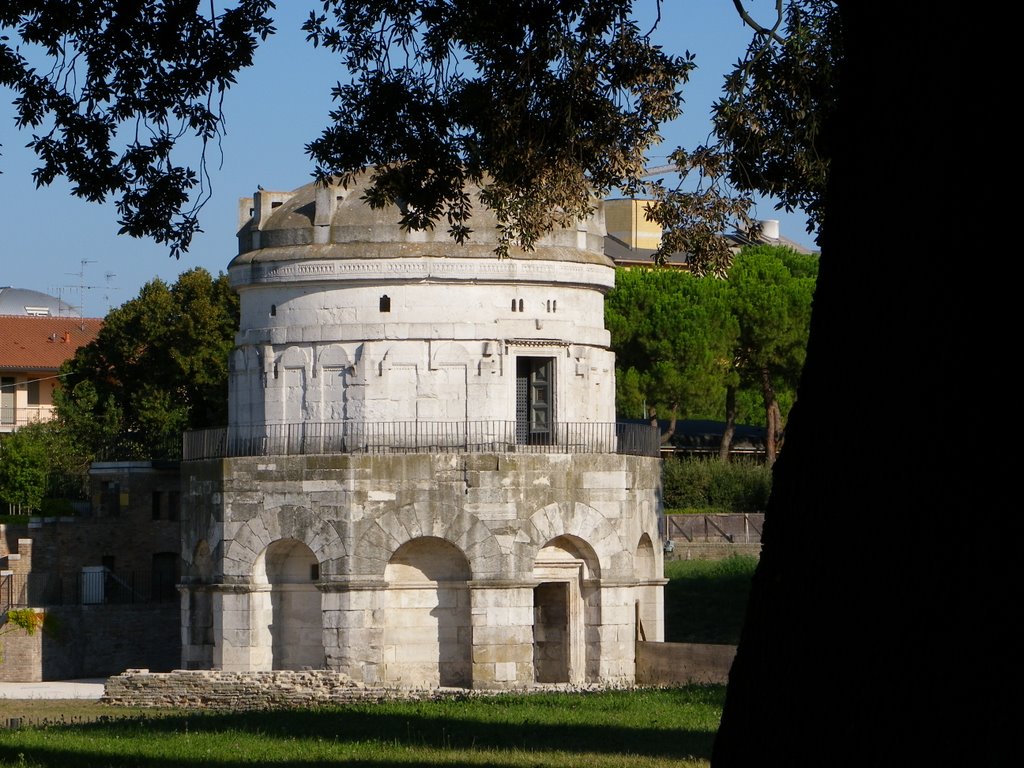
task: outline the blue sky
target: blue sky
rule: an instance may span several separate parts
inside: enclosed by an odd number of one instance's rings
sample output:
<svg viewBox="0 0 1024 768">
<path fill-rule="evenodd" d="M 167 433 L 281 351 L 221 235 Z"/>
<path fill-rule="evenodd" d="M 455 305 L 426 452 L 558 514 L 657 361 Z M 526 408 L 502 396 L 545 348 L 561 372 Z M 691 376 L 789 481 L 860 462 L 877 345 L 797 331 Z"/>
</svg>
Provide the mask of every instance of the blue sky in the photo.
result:
<svg viewBox="0 0 1024 768">
<path fill-rule="evenodd" d="M 29 137 L 14 130 L 10 92 L 0 89 L 0 171 L 0 225 L 4 234 L 0 244 L 0 284 L 44 291 L 82 308 L 86 316 L 103 316 L 108 309 L 134 297 L 144 283 L 158 276 L 172 283 L 180 272 L 200 265 L 215 274 L 224 270 L 236 252 L 237 199 L 251 194 L 259 184 L 268 189 L 291 190 L 308 182 L 312 167 L 303 149 L 327 123 L 331 86 L 346 75 L 331 53 L 307 46 L 299 27 L 308 10 L 320 3 L 283 1 L 277 17 L 278 34 L 268 40 L 257 54 L 255 66 L 243 72 L 224 100 L 228 128 L 220 149 L 211 146 L 208 156 L 213 195 L 199 216 L 204 232 L 196 236 L 190 251 L 177 260 L 169 258 L 166 247 L 118 235 L 114 204 L 94 205 L 71 197 L 66 183 L 59 180 L 48 188 L 36 189 L 30 177 L 36 158 L 23 147 Z M 650 166 L 662 165 L 668 152 L 678 145 L 691 146 L 706 141 L 710 131 L 709 108 L 720 91 L 722 76 L 742 54 L 749 38 L 729 0 L 665 0 L 656 40 L 668 50 L 694 52 L 698 68 L 684 88 L 684 115 L 663 130 L 665 141 L 649 153 Z M 811 247 L 803 215 L 775 211 L 771 202 L 762 201 L 755 212 L 756 217 L 780 219 L 782 234 Z M 638 0 L 637 7 L 641 19 L 653 19 L 654 0 Z M 756 0 L 751 7 L 768 11 L 772 3 Z"/>
</svg>

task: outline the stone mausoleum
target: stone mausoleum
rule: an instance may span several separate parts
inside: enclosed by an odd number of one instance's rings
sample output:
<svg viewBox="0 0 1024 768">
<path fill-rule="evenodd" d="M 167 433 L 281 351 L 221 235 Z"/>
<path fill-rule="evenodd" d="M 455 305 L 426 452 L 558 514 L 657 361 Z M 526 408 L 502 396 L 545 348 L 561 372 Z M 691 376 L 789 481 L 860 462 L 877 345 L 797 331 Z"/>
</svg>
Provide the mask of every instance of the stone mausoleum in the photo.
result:
<svg viewBox="0 0 1024 768">
<path fill-rule="evenodd" d="M 229 264 L 230 281 L 241 297 L 241 322 L 231 362 L 229 426 L 186 435 L 183 469 L 183 667 L 232 671 L 329 669 L 361 684 L 508 688 L 556 682 L 626 684 L 635 681 L 635 640 L 663 640 L 662 555 L 659 536 L 660 476 L 656 434 L 648 426 L 615 424 L 613 356 L 603 321 L 603 296 L 614 284 L 614 268 L 603 252 L 603 214 L 546 236 L 534 251 L 496 257 L 497 223 L 485 210 L 474 214 L 472 242 L 459 246 L 442 231 L 403 232 L 397 209 L 373 211 L 361 201 L 362 183 L 343 188 L 309 185 L 288 193 L 260 191 L 240 203 L 239 255 Z"/>
</svg>

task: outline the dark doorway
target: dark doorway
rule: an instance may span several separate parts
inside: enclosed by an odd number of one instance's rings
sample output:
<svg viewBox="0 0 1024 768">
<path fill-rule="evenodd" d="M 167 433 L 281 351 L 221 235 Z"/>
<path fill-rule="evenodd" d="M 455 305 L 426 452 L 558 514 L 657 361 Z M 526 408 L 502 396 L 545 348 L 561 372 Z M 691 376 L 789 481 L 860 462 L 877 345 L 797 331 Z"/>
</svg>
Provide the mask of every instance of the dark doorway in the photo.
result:
<svg viewBox="0 0 1024 768">
<path fill-rule="evenodd" d="M 570 646 L 569 639 L 569 584 L 565 582 L 545 582 L 534 588 L 534 665 L 536 683 L 555 683 L 570 682 L 569 657 Z"/>
<path fill-rule="evenodd" d="M 550 444 L 552 440 L 554 417 L 554 359 L 546 357 L 518 357 L 516 364 L 516 438 L 517 444 Z"/>
</svg>

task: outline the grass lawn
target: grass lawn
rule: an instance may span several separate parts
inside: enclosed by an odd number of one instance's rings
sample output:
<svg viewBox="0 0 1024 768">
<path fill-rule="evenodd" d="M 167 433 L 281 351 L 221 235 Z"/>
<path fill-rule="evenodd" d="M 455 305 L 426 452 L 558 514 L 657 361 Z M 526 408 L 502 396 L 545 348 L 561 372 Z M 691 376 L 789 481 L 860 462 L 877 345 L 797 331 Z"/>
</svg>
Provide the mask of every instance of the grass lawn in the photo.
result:
<svg viewBox="0 0 1024 768">
<path fill-rule="evenodd" d="M 624 768 L 684 768 L 707 765 L 724 698 L 724 688 L 695 686 L 681 689 L 461 697 L 425 702 L 397 702 L 316 709 L 224 714 L 110 707 L 91 701 L 0 700 L 0 768 L 148 768 L 273 766 L 387 768 L 406 766 L 529 768 L 549 767 Z M 720 561 L 666 561 L 666 640 L 678 642 L 736 643 L 756 558 L 735 557 Z M 21 719 L 21 728 L 7 728 L 12 717 Z"/>
<path fill-rule="evenodd" d="M 390 768 L 400 766 L 454 766 L 631 768 L 706 767 L 724 696 L 724 688 L 695 686 L 683 689 L 463 697 L 427 702 L 397 702 L 316 709 L 223 714 L 188 712 L 141 712 L 108 707 L 92 702 L 0 701 L 0 725 L 15 717 L 24 718 L 21 729 L 0 729 L 0 765 L 44 768 L 173 768 L 179 766 L 296 766 L 318 768 L 341 764 L 363 768 Z M 43 717 L 55 722 L 34 725 Z"/>
<path fill-rule="evenodd" d="M 752 576 L 758 561 L 756 557 L 736 555 L 723 560 L 683 560 L 665 561 L 665 576 L 670 580 L 665 589 L 665 639 L 669 642 L 736 644 L 739 638 Z"/>
</svg>

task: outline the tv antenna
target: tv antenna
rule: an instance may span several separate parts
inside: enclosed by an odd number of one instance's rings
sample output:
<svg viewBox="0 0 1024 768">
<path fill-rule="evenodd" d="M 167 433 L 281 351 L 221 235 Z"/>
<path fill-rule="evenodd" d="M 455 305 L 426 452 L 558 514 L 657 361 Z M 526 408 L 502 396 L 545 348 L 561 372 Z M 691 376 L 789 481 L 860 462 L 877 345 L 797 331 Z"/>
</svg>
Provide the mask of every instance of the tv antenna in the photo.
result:
<svg viewBox="0 0 1024 768">
<path fill-rule="evenodd" d="M 78 277 L 78 283 L 77 287 L 79 294 L 79 298 L 78 313 L 79 317 L 84 317 L 84 291 L 100 288 L 101 286 L 86 285 L 84 275 L 85 269 L 85 265 L 91 263 L 96 263 L 95 260 L 80 259 L 80 270 L 76 273 L 66 273 L 66 274 Z M 72 289 L 77 286 L 65 286 Z"/>
</svg>

